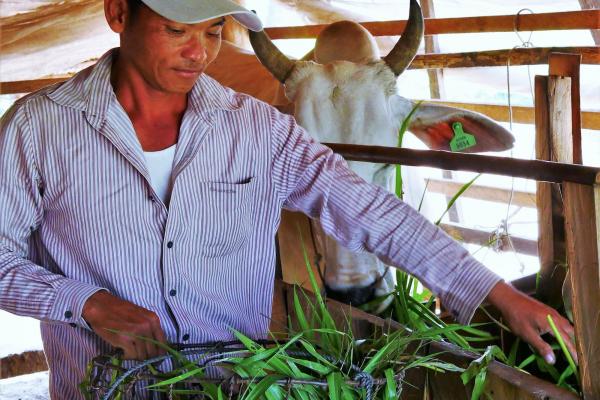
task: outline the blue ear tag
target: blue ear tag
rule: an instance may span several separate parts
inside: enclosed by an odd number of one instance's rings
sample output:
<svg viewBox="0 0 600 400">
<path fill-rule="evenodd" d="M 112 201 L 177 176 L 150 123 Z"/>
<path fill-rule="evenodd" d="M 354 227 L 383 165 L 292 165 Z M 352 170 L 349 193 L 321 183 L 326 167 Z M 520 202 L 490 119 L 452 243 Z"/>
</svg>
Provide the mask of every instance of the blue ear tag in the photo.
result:
<svg viewBox="0 0 600 400">
<path fill-rule="evenodd" d="M 476 140 L 474 136 L 468 133 L 464 132 L 462 124 L 459 122 L 455 122 L 451 125 L 455 136 L 450 140 L 450 148 L 452 152 L 459 152 L 474 146 L 477 144 Z"/>
</svg>

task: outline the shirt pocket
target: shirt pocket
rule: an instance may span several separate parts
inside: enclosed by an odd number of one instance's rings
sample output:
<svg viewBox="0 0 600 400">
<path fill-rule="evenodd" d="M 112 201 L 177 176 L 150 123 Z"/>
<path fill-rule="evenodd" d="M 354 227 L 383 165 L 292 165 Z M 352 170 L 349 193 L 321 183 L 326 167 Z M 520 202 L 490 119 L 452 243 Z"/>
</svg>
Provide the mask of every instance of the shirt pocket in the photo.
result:
<svg viewBox="0 0 600 400">
<path fill-rule="evenodd" d="M 250 223 L 252 189 L 255 185 L 254 180 L 251 178 L 243 183 L 232 183 L 210 182 L 201 183 L 199 189 L 200 195 L 198 200 L 199 220 L 198 242 L 200 252 L 207 257 L 219 257 L 239 251 L 245 244 L 251 230 Z"/>
</svg>

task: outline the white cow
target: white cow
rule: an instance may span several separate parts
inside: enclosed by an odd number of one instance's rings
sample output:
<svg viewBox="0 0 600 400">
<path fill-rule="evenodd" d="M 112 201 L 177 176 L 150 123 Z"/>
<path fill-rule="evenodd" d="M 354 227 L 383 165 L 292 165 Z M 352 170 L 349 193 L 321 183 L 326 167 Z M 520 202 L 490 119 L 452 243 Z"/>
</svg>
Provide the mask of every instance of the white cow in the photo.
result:
<svg viewBox="0 0 600 400">
<path fill-rule="evenodd" d="M 423 34 L 423 18 L 417 0 L 411 0 L 409 21 L 399 41 L 388 55 L 382 59 L 374 39 L 366 29 L 354 22 L 342 21 L 330 25 L 319 34 L 314 51 L 314 61 L 296 61 L 289 59 L 277 49 L 264 32 L 250 32 L 250 40 L 257 56 L 262 63 L 285 88 L 285 96 L 293 105 L 293 112 L 298 122 L 316 138 L 323 142 L 396 146 L 399 126 L 416 104 L 397 94 L 396 79 L 409 65 L 418 50 Z M 373 255 L 366 253 L 353 253 L 322 233 L 318 225 L 314 223 L 325 260 L 325 284 L 329 296 L 358 306 L 376 295 L 386 294 L 393 287 L 392 274 L 384 274 L 387 267 Z M 465 131 L 475 135 L 478 145 L 467 150 L 471 152 L 498 151 L 510 148 L 514 140 L 510 132 L 483 115 L 464 110 L 423 103 L 414 115 L 408 129 L 432 149 L 449 150 L 449 142 L 453 136 L 452 123 L 461 122 Z M 349 162 L 350 167 L 365 180 L 390 189 L 394 181 L 393 168 L 380 164 Z M 268 100 L 277 103 L 283 102 L 277 91 L 268 85 L 262 87 Z M 252 93 L 241 85 L 231 84 L 235 89 Z M 225 85 L 229 83 L 227 79 L 220 79 Z"/>
</svg>

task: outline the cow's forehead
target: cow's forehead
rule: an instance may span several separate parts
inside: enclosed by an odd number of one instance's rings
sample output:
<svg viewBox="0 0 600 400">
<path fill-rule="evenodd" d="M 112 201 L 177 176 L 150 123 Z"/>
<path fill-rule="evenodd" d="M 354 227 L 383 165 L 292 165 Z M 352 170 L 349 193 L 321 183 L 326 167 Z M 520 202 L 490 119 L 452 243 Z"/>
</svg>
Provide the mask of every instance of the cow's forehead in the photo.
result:
<svg viewBox="0 0 600 400">
<path fill-rule="evenodd" d="M 376 90 L 379 95 L 388 97 L 396 93 L 396 78 L 392 71 L 383 61 L 379 61 L 363 64 L 354 63 L 346 61 L 335 61 L 324 65 L 312 62 L 299 62 L 290 77 L 285 83 L 286 89 L 286 95 L 291 101 L 295 101 L 298 95 L 309 96 L 329 96 L 331 91 L 337 88 L 347 89 L 346 93 L 350 96 L 363 96 Z"/>
</svg>

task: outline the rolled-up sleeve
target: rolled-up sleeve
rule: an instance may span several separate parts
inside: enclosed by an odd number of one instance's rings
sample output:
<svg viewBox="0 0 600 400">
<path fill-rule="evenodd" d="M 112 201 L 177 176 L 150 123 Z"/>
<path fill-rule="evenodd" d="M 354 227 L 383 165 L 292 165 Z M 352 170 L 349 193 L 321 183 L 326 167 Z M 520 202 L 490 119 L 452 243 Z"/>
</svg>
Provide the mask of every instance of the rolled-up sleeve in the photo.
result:
<svg viewBox="0 0 600 400">
<path fill-rule="evenodd" d="M 445 305 L 460 323 L 468 323 L 477 308 L 493 287 L 501 278 L 473 258 L 463 247 L 409 206 L 384 189 L 366 182 L 350 170 L 343 158 L 315 141 L 290 117 L 273 113 L 272 164 L 273 181 L 284 206 L 288 209 L 302 212 L 313 218 L 318 218 L 325 232 L 352 251 L 370 251 L 387 264 L 398 267 L 417 277 L 420 281 L 441 298 Z"/>
<path fill-rule="evenodd" d="M 44 210 L 43 205 L 43 180 L 35 161 L 35 155 L 26 104 L 20 103 L 9 110 L 0 120 L 0 308 L 15 314 L 58 323 L 68 323 L 88 327 L 81 316 L 83 305 L 92 294 L 103 288 L 73 280 L 52 272 L 30 261 L 28 257 L 32 233 L 43 223 Z"/>
</svg>

